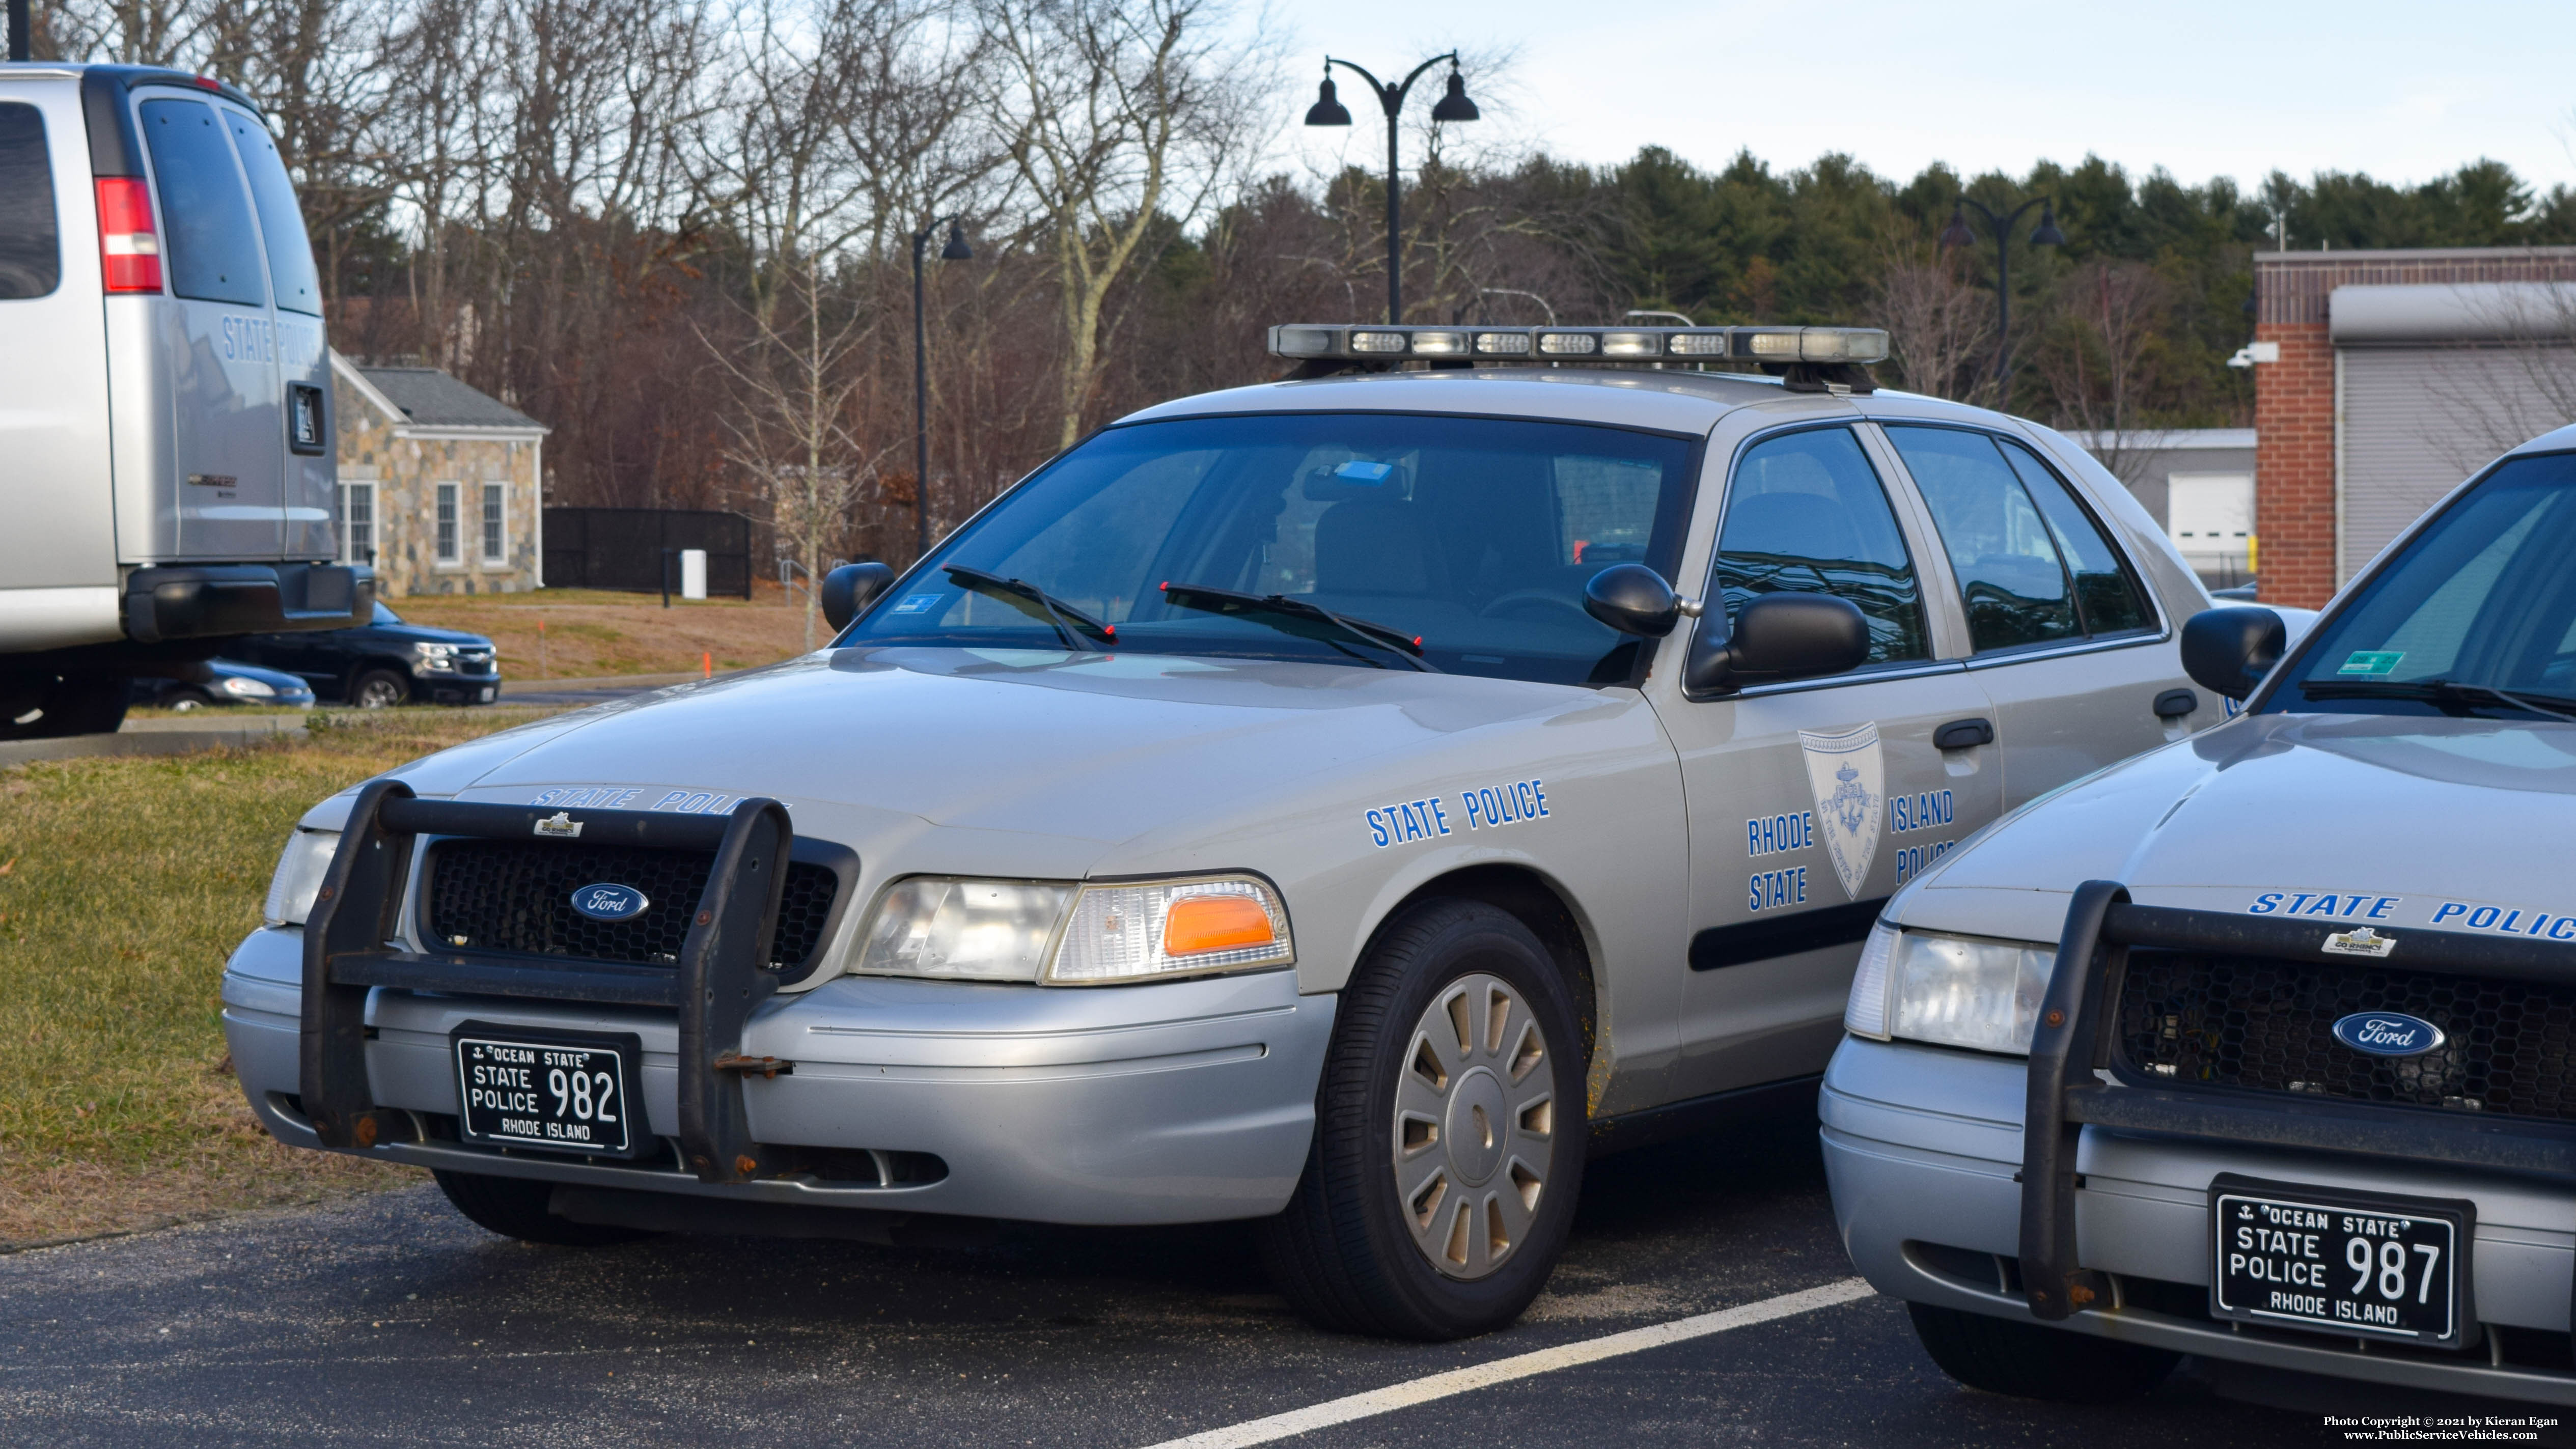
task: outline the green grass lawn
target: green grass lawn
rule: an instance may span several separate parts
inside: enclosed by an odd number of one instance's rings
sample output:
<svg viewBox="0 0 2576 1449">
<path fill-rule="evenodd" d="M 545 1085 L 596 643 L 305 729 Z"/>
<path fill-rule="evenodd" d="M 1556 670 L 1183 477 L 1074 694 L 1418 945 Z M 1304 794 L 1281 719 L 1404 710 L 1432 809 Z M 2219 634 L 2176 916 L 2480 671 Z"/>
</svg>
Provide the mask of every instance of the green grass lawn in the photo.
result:
<svg viewBox="0 0 2576 1449">
<path fill-rule="evenodd" d="M 539 708 L 416 709 L 360 713 L 314 711 L 312 737 L 183 756 L 80 759 L 0 768 L 0 1040 L 11 1047 L 10 1071 L 0 1074 L 0 1248 L 145 1227 L 249 1207 L 301 1201 L 410 1180 L 406 1171 L 278 1146 L 252 1120 L 233 1078 L 220 1027 L 219 981 L 227 954 L 258 922 L 268 879 L 293 821 L 320 798 L 411 758 L 550 712 Z"/>
</svg>

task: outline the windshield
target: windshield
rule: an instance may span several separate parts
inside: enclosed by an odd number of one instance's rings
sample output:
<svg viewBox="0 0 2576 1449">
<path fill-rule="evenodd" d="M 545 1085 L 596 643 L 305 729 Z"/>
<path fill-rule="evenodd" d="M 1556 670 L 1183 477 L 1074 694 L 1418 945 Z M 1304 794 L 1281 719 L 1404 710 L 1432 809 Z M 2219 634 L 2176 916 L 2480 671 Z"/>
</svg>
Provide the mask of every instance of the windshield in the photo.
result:
<svg viewBox="0 0 2576 1449">
<path fill-rule="evenodd" d="M 2576 568 L 2576 454 L 2551 454 L 2509 459 L 2436 519 L 2324 626 L 2264 708 L 2270 710 L 2545 717 L 2576 714 Z"/>
<path fill-rule="evenodd" d="M 376 625 L 398 625 L 404 622 L 384 602 L 378 601 L 373 605 L 372 623 Z"/>
<path fill-rule="evenodd" d="M 843 644 L 1171 653 L 1319 661 L 1361 667 L 1435 670 L 1569 684 L 1626 682 L 1638 647 L 1583 612 L 1582 585 L 1610 563 L 1643 562 L 1671 577 L 1696 449 L 1693 440 L 1603 427 L 1504 419 L 1351 414 L 1182 419 L 1108 429 L 1049 466 L 948 542 L 843 637 Z"/>
</svg>

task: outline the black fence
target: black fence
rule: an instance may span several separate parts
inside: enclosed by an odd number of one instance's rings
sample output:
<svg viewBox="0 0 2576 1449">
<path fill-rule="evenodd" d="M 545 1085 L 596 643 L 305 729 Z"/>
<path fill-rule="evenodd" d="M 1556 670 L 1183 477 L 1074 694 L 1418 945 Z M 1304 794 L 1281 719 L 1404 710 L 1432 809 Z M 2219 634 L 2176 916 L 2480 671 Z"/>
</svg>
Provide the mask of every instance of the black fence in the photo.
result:
<svg viewBox="0 0 2576 1449">
<path fill-rule="evenodd" d="M 543 510 L 545 586 L 559 588 L 583 588 L 658 593 L 667 588 L 676 595 L 680 585 L 678 550 L 703 549 L 707 554 L 708 593 L 752 598 L 751 521 L 742 514 L 720 511 L 550 507 Z"/>
</svg>

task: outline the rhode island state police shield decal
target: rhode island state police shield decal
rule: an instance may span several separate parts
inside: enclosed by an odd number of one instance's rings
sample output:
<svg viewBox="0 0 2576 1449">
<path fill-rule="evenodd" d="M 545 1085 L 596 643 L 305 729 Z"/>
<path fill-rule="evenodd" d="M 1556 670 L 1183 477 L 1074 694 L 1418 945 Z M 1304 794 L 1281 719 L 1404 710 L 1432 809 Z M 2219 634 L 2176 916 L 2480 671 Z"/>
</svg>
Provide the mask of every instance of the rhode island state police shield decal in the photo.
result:
<svg viewBox="0 0 2576 1449">
<path fill-rule="evenodd" d="M 1799 731 L 1799 739 L 1817 810 L 1818 831 L 1827 847 L 1836 872 L 1849 899 L 1859 900 L 1879 841 L 1885 796 L 1883 763 L 1878 732 L 1874 722 L 1838 735 Z"/>
</svg>

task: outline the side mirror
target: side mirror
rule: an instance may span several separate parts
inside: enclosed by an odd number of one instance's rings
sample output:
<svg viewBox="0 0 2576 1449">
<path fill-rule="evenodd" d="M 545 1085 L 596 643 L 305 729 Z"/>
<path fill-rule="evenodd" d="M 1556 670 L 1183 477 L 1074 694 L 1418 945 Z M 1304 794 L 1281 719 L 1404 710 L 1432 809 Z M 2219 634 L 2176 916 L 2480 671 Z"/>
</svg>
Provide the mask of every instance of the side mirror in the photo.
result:
<svg viewBox="0 0 2576 1449">
<path fill-rule="evenodd" d="M 832 570 L 824 576 L 819 588 L 819 606 L 826 620 L 835 633 L 845 629 L 861 612 L 894 581 L 894 570 L 882 563 L 871 562 L 846 565 Z"/>
<path fill-rule="evenodd" d="M 1604 568 L 1585 584 L 1583 606 L 1588 615 L 1620 633 L 1657 639 L 1669 634 L 1683 615 L 1697 616 L 1700 605 L 1680 597 L 1660 575 L 1640 564 L 1624 563 Z"/>
<path fill-rule="evenodd" d="M 2263 607 L 2239 606 L 2205 610 L 2185 621 L 2180 640 L 2181 663 L 2191 679 L 2228 699 L 2246 699 L 2286 651 L 2286 626 L 2281 616 Z"/>
<path fill-rule="evenodd" d="M 1834 595 L 1805 592 L 1774 592 L 1749 600 L 1738 613 L 1727 644 L 1696 648 L 1685 669 L 1684 688 L 1695 693 L 1846 672 L 1866 662 L 1871 647 L 1867 619 L 1855 605 Z"/>
</svg>

